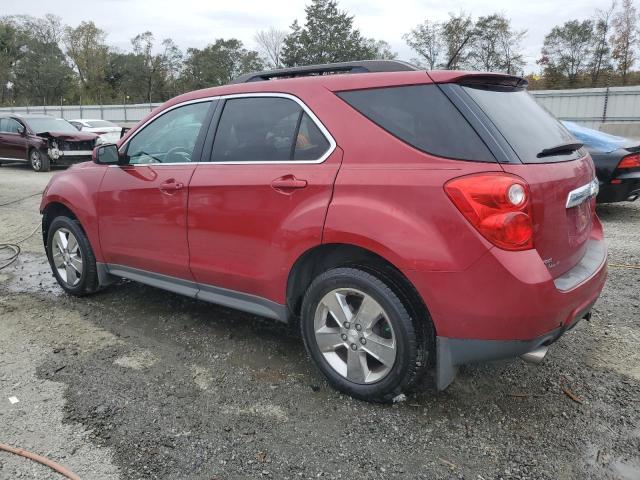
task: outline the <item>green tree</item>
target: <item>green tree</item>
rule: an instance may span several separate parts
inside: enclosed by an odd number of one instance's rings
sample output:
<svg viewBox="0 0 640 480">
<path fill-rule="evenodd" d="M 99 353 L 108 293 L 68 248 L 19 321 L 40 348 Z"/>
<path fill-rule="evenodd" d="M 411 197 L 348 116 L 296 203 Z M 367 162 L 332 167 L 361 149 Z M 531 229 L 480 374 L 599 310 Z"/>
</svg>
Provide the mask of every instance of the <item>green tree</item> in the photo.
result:
<svg viewBox="0 0 640 480">
<path fill-rule="evenodd" d="M 627 84 L 628 74 L 636 60 L 636 54 L 635 49 L 639 41 L 638 34 L 638 18 L 637 11 L 632 0 L 623 0 L 621 11 L 618 12 L 613 18 L 613 27 L 614 33 L 611 38 L 611 42 L 613 46 L 612 57 L 616 61 L 618 70 L 621 74 L 623 86 Z"/>
<path fill-rule="evenodd" d="M 14 62 L 12 75 L 13 81 L 12 91 L 17 102 L 26 103 L 57 103 L 62 97 L 67 97 L 72 93 L 75 79 L 71 68 L 68 64 L 65 56 L 60 47 L 63 34 L 63 27 L 59 18 L 52 15 L 47 15 L 42 18 L 35 18 L 27 16 L 10 17 L 16 30 L 16 36 L 20 52 L 19 59 Z"/>
<path fill-rule="evenodd" d="M 291 26 L 291 33 L 285 38 L 282 54 L 283 65 L 291 66 L 327 63 L 368 59 L 374 59 L 380 52 L 372 42 L 362 36 L 359 31 L 353 27 L 353 17 L 347 13 L 338 9 L 337 0 L 312 0 L 311 4 L 305 7 L 306 18 L 303 28 L 298 23 L 296 19 Z"/>
<path fill-rule="evenodd" d="M 449 13 L 449 19 L 443 23 L 441 29 L 446 61 L 443 66 L 447 69 L 451 69 L 456 70 L 467 66 L 470 58 L 471 48 L 476 32 L 473 21 L 469 15 L 462 12 L 457 15 Z"/>
<path fill-rule="evenodd" d="M 67 55 L 74 64 L 82 91 L 82 96 L 88 101 L 97 101 L 106 87 L 105 83 L 105 69 L 107 64 L 108 48 L 105 42 L 106 38 L 106 33 L 91 21 L 81 23 L 76 28 L 66 27 L 63 40 Z"/>
<path fill-rule="evenodd" d="M 500 13 L 478 18 L 475 24 L 475 32 L 469 55 L 469 62 L 475 70 L 503 72 L 511 74 L 520 73 L 525 63 L 522 55 L 519 50 L 521 41 L 526 31 L 514 31 L 511 27 L 510 20 Z"/>
<path fill-rule="evenodd" d="M 593 38 L 593 20 L 587 20 L 581 21 L 573 20 L 567 22 L 563 25 L 554 27 L 545 37 L 541 58 L 537 62 L 543 66 L 545 76 L 549 79 L 558 79 L 565 78 L 569 86 L 575 86 L 582 75 L 587 71 Z"/>
<path fill-rule="evenodd" d="M 432 70 L 439 66 L 443 53 L 442 23 L 426 20 L 417 26 L 402 37 L 410 48 L 411 47 L 419 56 L 417 59 L 413 59 L 413 62 L 430 70 Z"/>
<path fill-rule="evenodd" d="M 214 43 L 207 46 L 203 49 L 188 48 L 181 79 L 183 88 L 188 89 L 196 89 L 222 85 L 229 82 L 239 75 L 264 68 L 264 64 L 257 51 L 245 49 L 241 41 L 234 39 L 217 39 Z"/>
</svg>

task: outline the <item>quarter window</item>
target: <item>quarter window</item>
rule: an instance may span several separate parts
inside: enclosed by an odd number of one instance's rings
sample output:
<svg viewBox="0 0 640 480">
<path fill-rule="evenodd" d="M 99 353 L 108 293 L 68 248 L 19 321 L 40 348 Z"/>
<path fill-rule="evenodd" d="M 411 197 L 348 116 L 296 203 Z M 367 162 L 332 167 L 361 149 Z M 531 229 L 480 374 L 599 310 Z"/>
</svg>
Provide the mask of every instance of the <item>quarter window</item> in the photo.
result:
<svg viewBox="0 0 640 480">
<path fill-rule="evenodd" d="M 286 98 L 274 97 L 252 97 L 230 99 L 226 101 L 217 129 L 213 149 L 212 162 L 263 162 L 296 160 L 301 161 L 317 160 L 329 149 L 329 143 L 317 126 L 297 102 Z"/>
<path fill-rule="evenodd" d="M 495 162 L 495 159 L 473 128 L 440 89 L 437 85 L 410 86 L 392 87 L 341 92 L 337 95 L 366 117 L 391 134 L 408 144 L 424 152 L 439 156 L 455 159 Z"/>
<path fill-rule="evenodd" d="M 147 125 L 128 142 L 127 153 L 130 164 L 176 163 L 184 163 L 199 160 L 194 158 L 194 149 L 203 123 L 211 105 L 211 100 L 178 107 L 160 116 Z"/>
</svg>

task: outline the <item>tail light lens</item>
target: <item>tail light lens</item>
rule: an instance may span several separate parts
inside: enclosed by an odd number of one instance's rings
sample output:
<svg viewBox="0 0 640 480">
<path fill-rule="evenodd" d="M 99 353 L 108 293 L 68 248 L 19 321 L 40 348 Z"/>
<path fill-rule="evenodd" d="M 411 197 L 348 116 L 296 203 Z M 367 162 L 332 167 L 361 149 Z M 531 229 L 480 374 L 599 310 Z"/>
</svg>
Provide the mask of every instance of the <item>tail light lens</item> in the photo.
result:
<svg viewBox="0 0 640 480">
<path fill-rule="evenodd" d="M 640 154 L 636 153 L 623 157 L 619 163 L 617 168 L 621 169 L 634 168 L 640 168 Z"/>
<path fill-rule="evenodd" d="M 501 173 L 471 175 L 454 179 L 445 184 L 445 191 L 455 205 L 469 222 L 488 240 L 495 245 L 506 250 L 525 250 L 533 248 L 533 227 L 530 194 L 528 184 L 522 179 L 512 175 Z"/>
</svg>

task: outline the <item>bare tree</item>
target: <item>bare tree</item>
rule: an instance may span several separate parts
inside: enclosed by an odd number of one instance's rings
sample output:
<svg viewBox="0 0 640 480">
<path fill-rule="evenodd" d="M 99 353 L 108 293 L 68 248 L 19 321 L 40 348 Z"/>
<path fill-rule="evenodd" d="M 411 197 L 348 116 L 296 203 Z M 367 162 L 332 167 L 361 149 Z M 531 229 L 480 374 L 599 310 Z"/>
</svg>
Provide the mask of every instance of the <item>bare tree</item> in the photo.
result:
<svg viewBox="0 0 640 480">
<path fill-rule="evenodd" d="M 609 8 L 605 10 L 597 9 L 593 21 L 594 25 L 592 58 L 591 63 L 591 80 L 593 86 L 597 86 L 597 84 L 602 72 L 610 69 L 611 51 L 608 40 L 610 34 L 612 19 L 616 6 L 616 1 L 613 0 Z"/>
<path fill-rule="evenodd" d="M 627 76 L 636 59 L 635 48 L 638 42 L 638 21 L 637 12 L 632 0 L 623 0 L 621 10 L 613 17 L 612 24 L 614 32 L 611 38 L 611 42 L 613 47 L 612 56 L 616 62 L 621 75 L 623 85 L 627 84 Z"/>
<path fill-rule="evenodd" d="M 418 53 L 419 57 L 415 62 L 422 65 L 424 64 L 429 70 L 433 70 L 438 65 L 443 52 L 443 44 L 441 36 L 441 24 L 427 20 L 422 23 L 403 36 L 403 38 L 408 46 Z"/>
<path fill-rule="evenodd" d="M 447 61 L 444 65 L 446 69 L 451 69 L 455 70 L 467 66 L 469 59 L 470 51 L 470 47 L 477 33 L 471 16 L 463 12 L 456 15 L 449 13 L 449 19 L 442 24 L 442 36 L 446 53 Z"/>
<path fill-rule="evenodd" d="M 261 30 L 256 33 L 254 37 L 255 42 L 257 43 L 259 52 L 263 55 L 268 65 L 273 68 L 280 68 L 282 65 L 282 49 L 284 41 L 287 35 L 286 31 L 281 30 L 271 27 L 267 30 Z"/>
</svg>

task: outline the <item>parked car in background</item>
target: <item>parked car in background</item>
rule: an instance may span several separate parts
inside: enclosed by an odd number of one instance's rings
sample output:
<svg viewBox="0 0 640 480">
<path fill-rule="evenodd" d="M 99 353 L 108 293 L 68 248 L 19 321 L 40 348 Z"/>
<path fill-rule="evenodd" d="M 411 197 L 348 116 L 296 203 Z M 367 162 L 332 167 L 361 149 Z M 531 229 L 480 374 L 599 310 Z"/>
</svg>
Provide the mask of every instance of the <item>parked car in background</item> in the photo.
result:
<svg viewBox="0 0 640 480">
<path fill-rule="evenodd" d="M 82 297 L 121 277 L 284 322 L 298 323 L 308 355 L 335 388 L 364 400 L 389 401 L 419 384 L 421 376 L 435 366 L 438 388 L 447 388 L 460 364 L 520 356 L 529 361 L 541 361 L 549 346 L 589 314 L 606 280 L 606 247 L 595 207 L 598 184 L 590 156 L 562 125 L 531 98 L 521 77 L 451 71 L 427 72 L 398 61 L 368 61 L 292 68 L 246 75 L 230 85 L 195 91 L 172 99 L 153 111 L 116 144 L 96 147 L 94 162 L 77 165 L 53 177 L 44 191 L 41 207 L 44 245 L 53 274 L 65 292 Z"/>
<path fill-rule="evenodd" d="M 6 113 L 0 113 L 0 162 L 11 161 L 28 162 L 34 171 L 48 171 L 52 165 L 67 165 L 74 162 L 85 161 L 90 159 L 98 137 L 95 133 L 80 132 L 71 124 L 65 120 L 51 116 L 34 114 L 26 115 L 21 115 Z"/>
<path fill-rule="evenodd" d="M 597 198 L 597 203 L 607 203 L 625 201 L 635 201 L 640 195 L 640 140 L 634 140 L 612 135 L 577 124 L 573 122 L 563 121 L 564 126 L 587 148 L 593 160 L 600 185 L 600 189 Z"/>
<path fill-rule="evenodd" d="M 68 121 L 72 124 L 80 131 L 87 132 L 91 132 L 97 134 L 100 138 L 102 143 L 116 143 L 122 135 L 123 128 L 112 122 L 100 119 L 74 119 Z"/>
</svg>

